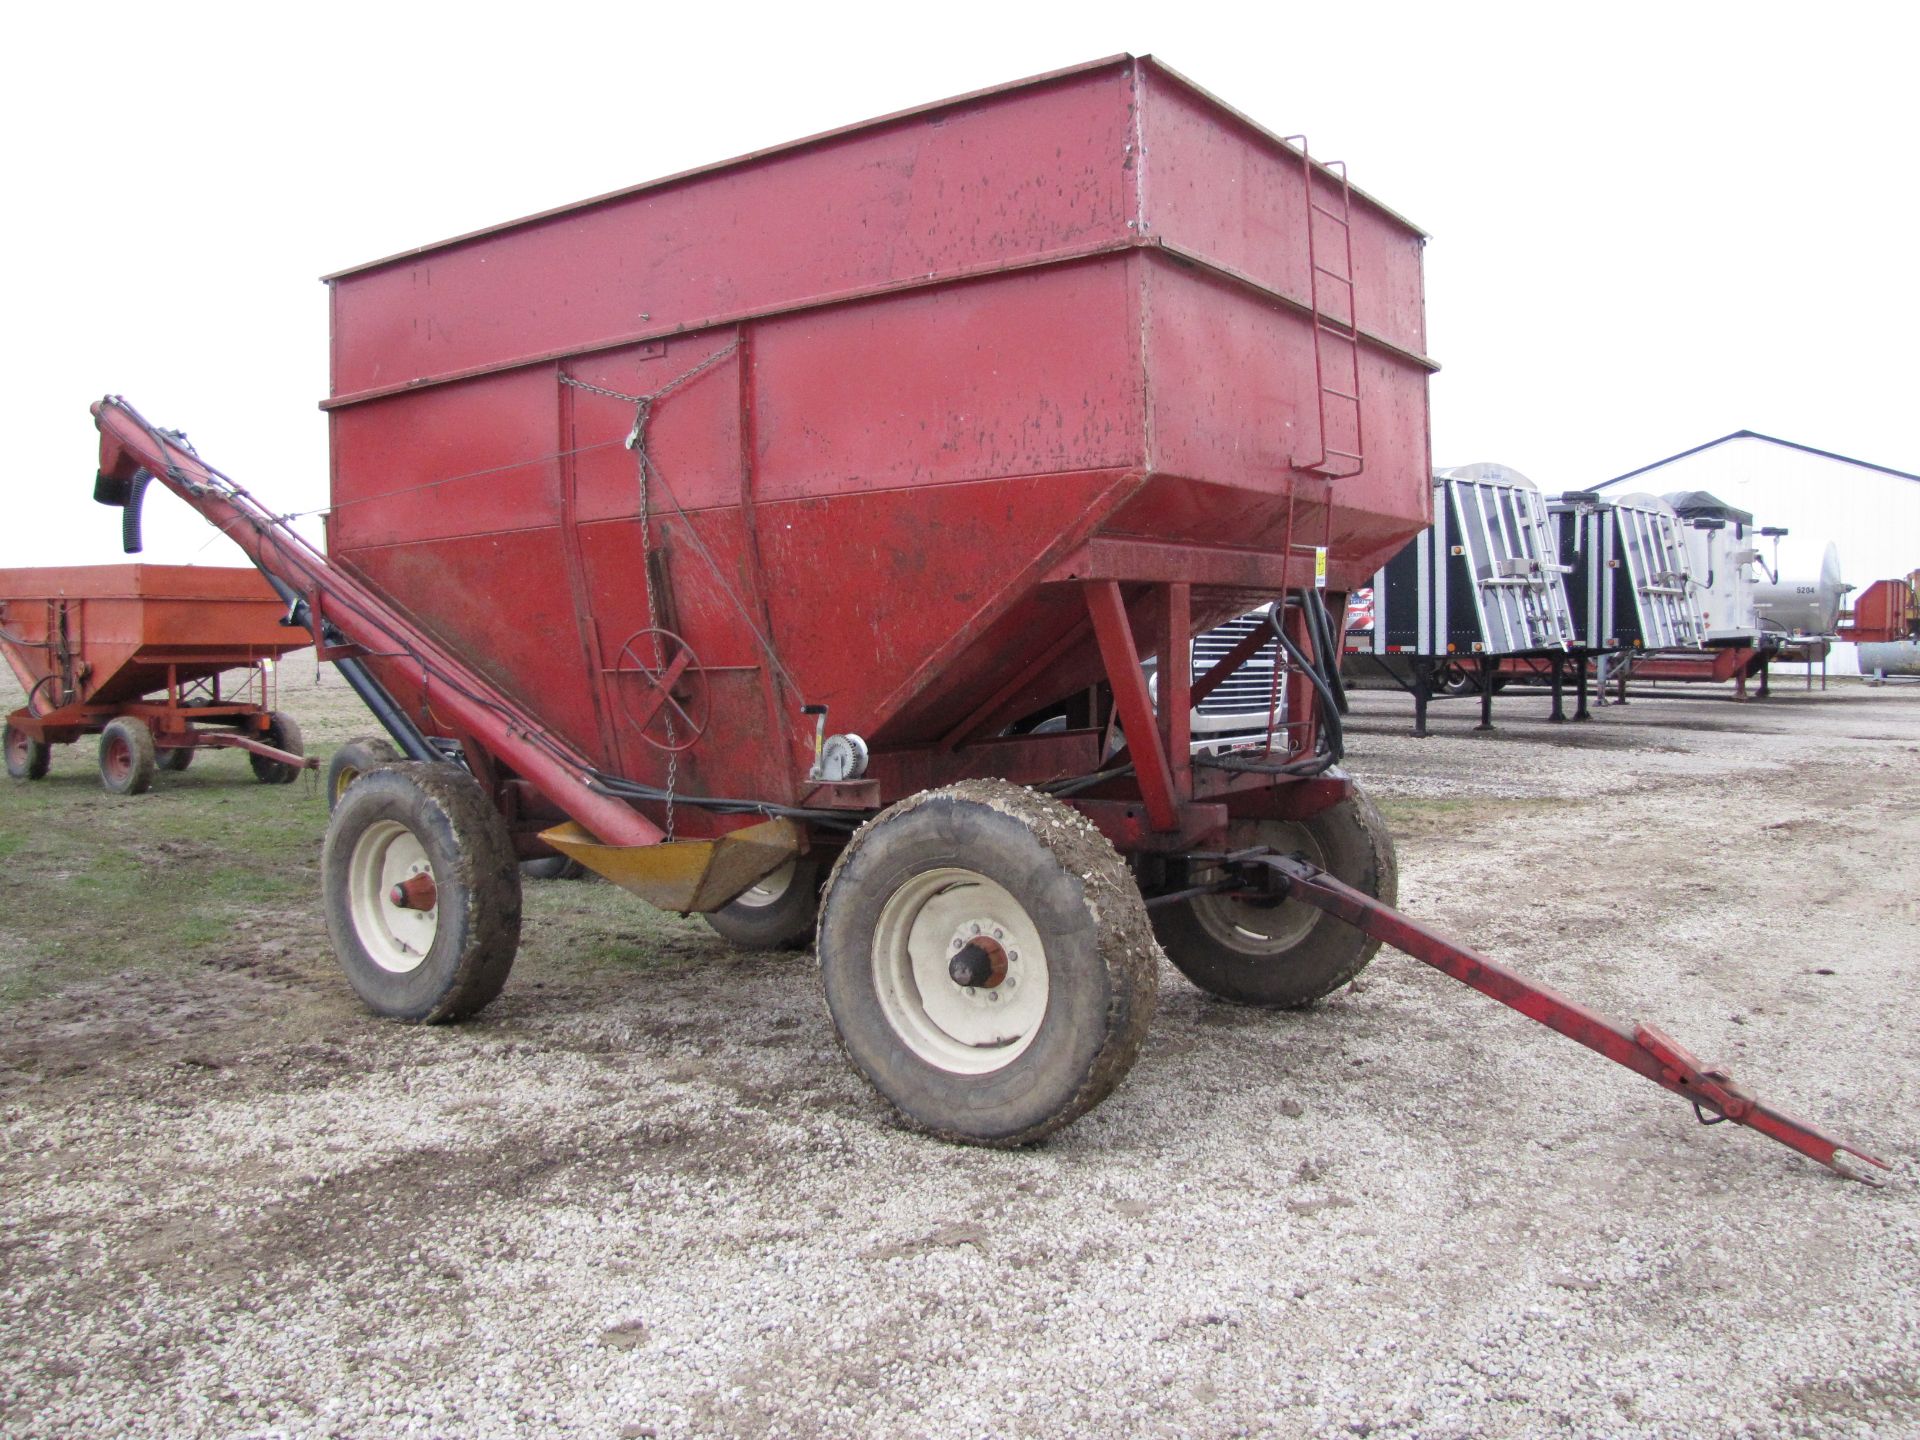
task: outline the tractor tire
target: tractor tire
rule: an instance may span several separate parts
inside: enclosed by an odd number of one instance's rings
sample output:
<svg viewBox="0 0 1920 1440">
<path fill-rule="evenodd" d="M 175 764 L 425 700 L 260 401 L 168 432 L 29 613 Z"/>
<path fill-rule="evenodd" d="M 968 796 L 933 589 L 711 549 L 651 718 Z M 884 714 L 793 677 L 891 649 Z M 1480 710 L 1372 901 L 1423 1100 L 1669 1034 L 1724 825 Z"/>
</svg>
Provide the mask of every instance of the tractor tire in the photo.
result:
<svg viewBox="0 0 1920 1440">
<path fill-rule="evenodd" d="M 195 748 L 191 746 L 156 748 L 156 762 L 158 769 L 170 772 L 182 772 L 188 769 L 194 758 Z"/>
<path fill-rule="evenodd" d="M 261 738 L 274 748 L 298 755 L 304 755 L 303 738 L 299 725 L 289 716 L 273 711 L 269 716 L 269 726 Z M 277 785 L 290 783 L 302 773 L 302 768 L 285 764 L 248 752 L 249 763 L 256 780 L 264 784 Z"/>
<path fill-rule="evenodd" d="M 801 856 L 789 862 L 721 909 L 703 916 L 709 927 L 735 948 L 746 951 L 767 951 L 801 949 L 811 942 L 818 918 L 822 877 L 819 861 Z"/>
<path fill-rule="evenodd" d="M 45 742 L 31 738 L 26 732 L 10 722 L 5 728 L 4 746 L 6 771 L 10 777 L 19 780 L 37 780 L 45 778 L 50 768 L 50 748 Z"/>
<path fill-rule="evenodd" d="M 836 861 L 822 895 L 818 945 L 826 1002 L 844 1049 L 854 1065 L 911 1125 L 944 1139 L 1008 1147 L 1040 1139 L 1097 1105 L 1120 1083 L 1137 1055 L 1156 1003 L 1159 953 L 1137 885 L 1111 844 L 1081 816 L 1059 801 L 1005 781 L 972 780 L 915 795 L 882 813 L 855 836 Z"/>
<path fill-rule="evenodd" d="M 144 793 L 152 786 L 157 767 L 156 752 L 150 728 L 136 717 L 122 716 L 109 722 L 102 732 L 99 749 L 99 767 L 103 785 L 110 793 L 127 797 Z"/>
<path fill-rule="evenodd" d="M 1305 1007 L 1351 981 L 1371 961 L 1381 942 L 1301 901 L 1248 902 L 1221 895 L 1203 895 L 1153 909 L 1154 929 L 1171 962 L 1198 988 L 1222 999 L 1257 1007 L 1288 1009 Z M 1397 864 L 1389 830 L 1373 804 L 1356 785 L 1347 799 L 1304 821 L 1238 820 L 1231 823 L 1224 849 L 1234 850 L 1263 845 L 1282 853 L 1299 853 L 1351 887 L 1392 905 L 1397 897 Z M 1207 867 L 1194 867 L 1185 883 L 1203 885 L 1211 876 Z"/>
<path fill-rule="evenodd" d="M 360 776 L 339 799 L 330 821 L 322 856 L 322 879 L 327 925 L 335 953 L 357 995 L 378 1015 L 416 1023 L 438 1023 L 468 1018 L 498 995 L 510 974 L 521 930 L 521 879 L 505 823 L 478 782 L 458 765 L 405 763 L 384 766 Z M 403 897 L 401 886 L 421 886 L 423 876 L 428 889 Z"/>
<path fill-rule="evenodd" d="M 330 759 L 326 774 L 326 792 L 329 814 L 333 811 L 350 786 L 362 775 L 378 767 L 400 762 L 402 757 L 399 751 L 386 740 L 376 737 L 361 737 L 341 746 Z"/>
</svg>

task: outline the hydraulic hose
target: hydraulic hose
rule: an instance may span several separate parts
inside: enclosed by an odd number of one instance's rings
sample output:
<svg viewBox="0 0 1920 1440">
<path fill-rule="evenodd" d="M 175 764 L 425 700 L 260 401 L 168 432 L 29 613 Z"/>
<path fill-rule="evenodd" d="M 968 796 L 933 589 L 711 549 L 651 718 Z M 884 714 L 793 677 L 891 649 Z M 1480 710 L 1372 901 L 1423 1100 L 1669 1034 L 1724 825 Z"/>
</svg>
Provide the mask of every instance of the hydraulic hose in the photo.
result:
<svg viewBox="0 0 1920 1440">
<path fill-rule="evenodd" d="M 1317 667 L 1286 633 L 1281 618 L 1284 601 L 1276 601 L 1268 609 L 1268 622 L 1279 644 L 1308 677 L 1321 702 L 1321 721 L 1328 752 L 1329 763 L 1336 763 L 1344 755 L 1344 738 L 1339 709 L 1330 686 Z"/>
<path fill-rule="evenodd" d="M 1335 637 L 1330 612 L 1320 591 L 1316 588 L 1306 592 L 1312 600 L 1308 612 L 1314 628 L 1315 646 L 1321 657 L 1324 675 L 1333 694 L 1336 708 L 1341 716 L 1347 715 L 1350 709 L 1341 673 L 1341 656 Z"/>
<path fill-rule="evenodd" d="M 411 760 L 432 763 L 445 758 L 358 658 L 346 657 L 332 662 L 352 689 L 388 732 L 405 755 Z M 310 610 L 306 600 L 277 576 L 261 570 L 269 584 L 289 607 L 287 622 L 314 631 Z M 344 644 L 346 640 L 327 625 L 327 636 L 315 634 L 316 641 Z"/>
</svg>

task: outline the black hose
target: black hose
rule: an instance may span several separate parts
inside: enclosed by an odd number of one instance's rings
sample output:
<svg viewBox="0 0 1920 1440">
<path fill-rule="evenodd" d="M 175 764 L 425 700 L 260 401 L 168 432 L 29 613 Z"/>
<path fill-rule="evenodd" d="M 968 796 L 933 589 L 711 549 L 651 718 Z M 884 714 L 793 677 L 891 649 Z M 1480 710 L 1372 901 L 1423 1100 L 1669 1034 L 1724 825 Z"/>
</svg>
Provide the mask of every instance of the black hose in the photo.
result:
<svg viewBox="0 0 1920 1440">
<path fill-rule="evenodd" d="M 123 553 L 136 554 L 143 550 L 142 526 L 142 510 L 145 491 L 155 477 L 144 468 L 136 471 L 127 489 L 127 495 L 123 505 L 122 528 Z"/>
<path fill-rule="evenodd" d="M 1280 645 L 1294 662 L 1305 672 L 1320 699 L 1322 730 L 1326 744 L 1329 764 L 1336 763 L 1344 755 L 1344 738 L 1339 711 L 1328 683 L 1318 669 L 1285 632 L 1281 616 L 1284 602 L 1275 602 L 1268 610 L 1268 622 Z"/>
<path fill-rule="evenodd" d="M 1066 798 L 1105 782 L 1121 778 L 1134 773 L 1135 765 L 1127 764 L 1118 767 L 1035 787 L 1055 798 Z"/>
<path fill-rule="evenodd" d="M 408 758 L 415 761 L 430 763 L 446 759 L 358 658 L 338 658 L 331 662 Z M 287 623 L 314 631 L 310 609 L 305 599 L 287 583 L 263 569 L 261 573 L 288 607 Z M 315 634 L 315 640 L 333 644 L 345 644 L 345 639 L 328 623 L 326 636 Z"/>
<path fill-rule="evenodd" d="M 1316 588 L 1307 592 L 1312 601 L 1308 611 L 1314 628 L 1316 647 L 1320 653 L 1325 676 L 1333 693 L 1337 710 L 1342 717 L 1351 712 L 1341 673 L 1341 653 L 1335 638 L 1330 611 L 1325 602 L 1322 592 Z"/>
<path fill-rule="evenodd" d="M 596 770 L 588 771 L 598 789 L 618 798 L 685 805 L 725 814 L 759 814 L 774 818 L 790 818 L 815 824 L 853 830 L 865 821 L 863 815 L 845 811 L 785 806 L 775 803 L 731 798 L 695 796 L 625 780 Z"/>
</svg>

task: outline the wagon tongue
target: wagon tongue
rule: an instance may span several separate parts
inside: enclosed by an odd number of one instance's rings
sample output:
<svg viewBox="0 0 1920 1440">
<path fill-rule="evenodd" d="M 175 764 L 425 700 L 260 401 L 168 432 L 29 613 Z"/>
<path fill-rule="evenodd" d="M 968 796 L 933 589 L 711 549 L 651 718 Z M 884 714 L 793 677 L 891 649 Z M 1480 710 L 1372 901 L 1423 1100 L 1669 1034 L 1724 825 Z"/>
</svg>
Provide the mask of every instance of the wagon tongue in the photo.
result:
<svg viewBox="0 0 1920 1440">
<path fill-rule="evenodd" d="M 1879 1185 L 1882 1178 L 1852 1163 L 1856 1160 L 1883 1170 L 1891 1168 L 1880 1160 L 1763 1104 L 1735 1083 L 1725 1070 L 1707 1066 L 1657 1028 L 1641 1024 L 1630 1030 L 1588 1008 L 1473 951 L 1434 934 L 1382 902 L 1348 886 L 1301 857 L 1249 849 L 1224 858 L 1243 877 L 1271 878 L 1287 898 L 1311 905 L 1400 950 L 1690 1100 L 1703 1125 L 1732 1121 L 1755 1129 L 1836 1171 L 1842 1177 Z"/>
</svg>

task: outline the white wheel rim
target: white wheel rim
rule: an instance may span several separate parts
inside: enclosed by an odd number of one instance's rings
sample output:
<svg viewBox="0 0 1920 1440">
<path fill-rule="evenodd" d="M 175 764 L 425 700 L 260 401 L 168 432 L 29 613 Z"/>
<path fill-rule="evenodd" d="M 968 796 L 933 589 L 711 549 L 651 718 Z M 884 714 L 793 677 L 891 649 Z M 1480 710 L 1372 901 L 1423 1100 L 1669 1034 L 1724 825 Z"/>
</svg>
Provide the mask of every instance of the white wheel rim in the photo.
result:
<svg viewBox="0 0 1920 1440">
<path fill-rule="evenodd" d="M 917 1057 L 950 1073 L 980 1075 L 1006 1068 L 1030 1046 L 1045 1019 L 1049 990 L 1048 962 L 1038 929 L 1022 905 L 1002 886 L 971 869 L 944 867 L 911 877 L 885 901 L 875 931 L 871 958 L 880 1006 L 892 1029 Z M 975 936 L 992 941 L 1006 951 L 1005 979 L 993 986 L 961 987 L 947 970 L 954 956 Z"/>
<path fill-rule="evenodd" d="M 785 864 L 737 897 L 733 903 L 748 908 L 765 908 L 778 902 L 792 885 L 797 866 L 797 860 L 789 860 Z"/>
<path fill-rule="evenodd" d="M 1283 954 L 1301 942 L 1323 918 L 1320 911 L 1295 899 L 1269 904 L 1250 903 L 1222 895 L 1202 895 L 1191 900 L 1192 913 L 1204 931 L 1221 946 L 1252 957 L 1271 957 Z M 1325 854 L 1312 833 L 1303 826 L 1288 822 L 1269 822 L 1259 826 L 1258 837 L 1234 837 L 1233 844 L 1261 844 L 1284 854 L 1302 852 L 1314 864 L 1326 868 Z M 1218 878 L 1218 872 L 1210 867 L 1193 871 L 1190 883 L 1200 885 Z"/>
<path fill-rule="evenodd" d="M 348 867 L 349 910 L 356 936 L 367 955 L 384 970 L 397 974 L 410 973 L 423 963 L 437 933 L 438 909 L 422 911 L 395 904 L 392 898 L 394 887 L 419 875 L 433 876 L 425 849 L 414 834 L 396 821 L 379 821 L 369 827 L 356 839 Z"/>
</svg>

